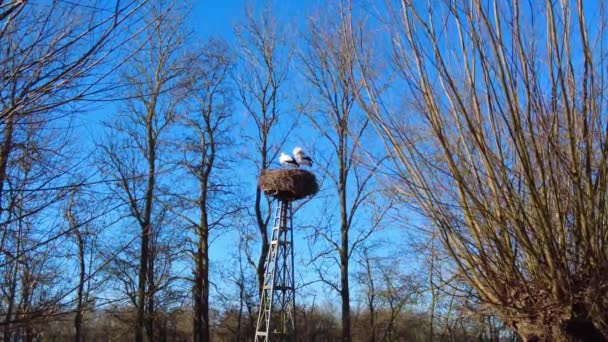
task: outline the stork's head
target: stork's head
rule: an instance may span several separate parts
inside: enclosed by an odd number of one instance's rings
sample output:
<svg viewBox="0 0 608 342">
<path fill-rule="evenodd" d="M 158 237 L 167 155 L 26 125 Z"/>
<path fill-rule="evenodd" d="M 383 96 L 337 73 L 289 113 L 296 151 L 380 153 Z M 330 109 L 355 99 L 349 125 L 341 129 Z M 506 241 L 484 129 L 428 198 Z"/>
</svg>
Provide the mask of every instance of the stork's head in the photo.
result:
<svg viewBox="0 0 608 342">
<path fill-rule="evenodd" d="M 303 152 L 302 148 L 298 147 L 295 147 L 293 150 L 293 155 L 297 155 L 303 153 Z"/>
</svg>

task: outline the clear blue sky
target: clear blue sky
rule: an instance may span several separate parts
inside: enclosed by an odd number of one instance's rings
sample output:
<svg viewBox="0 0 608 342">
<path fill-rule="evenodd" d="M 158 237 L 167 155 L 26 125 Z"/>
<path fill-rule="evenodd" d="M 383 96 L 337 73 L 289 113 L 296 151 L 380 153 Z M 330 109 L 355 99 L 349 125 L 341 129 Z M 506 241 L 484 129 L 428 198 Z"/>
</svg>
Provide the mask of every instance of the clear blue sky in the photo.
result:
<svg viewBox="0 0 608 342">
<path fill-rule="evenodd" d="M 281 22 L 292 24 L 304 22 L 310 10 L 316 6 L 317 1 L 272 1 L 268 2 L 264 1 L 230 0 L 216 1 L 202 0 L 195 3 L 190 16 L 192 26 L 197 35 L 204 38 L 215 36 L 221 37 L 230 41 L 234 38 L 233 31 L 234 26 L 244 19 L 245 11 L 247 7 L 252 7 L 258 9 L 269 3 L 274 12 Z"/>
</svg>

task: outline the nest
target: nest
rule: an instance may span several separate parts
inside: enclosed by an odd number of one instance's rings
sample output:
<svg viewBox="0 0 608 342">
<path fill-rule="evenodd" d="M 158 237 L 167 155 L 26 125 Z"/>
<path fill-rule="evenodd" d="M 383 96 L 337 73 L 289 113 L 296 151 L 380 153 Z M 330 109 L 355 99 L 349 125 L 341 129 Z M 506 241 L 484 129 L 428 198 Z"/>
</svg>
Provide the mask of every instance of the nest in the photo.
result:
<svg viewBox="0 0 608 342">
<path fill-rule="evenodd" d="M 258 180 L 258 186 L 267 196 L 271 196 L 281 200 L 298 200 L 310 196 L 312 196 L 318 192 L 319 188 L 315 175 L 307 170 L 299 169 L 276 169 L 263 171 Z"/>
</svg>

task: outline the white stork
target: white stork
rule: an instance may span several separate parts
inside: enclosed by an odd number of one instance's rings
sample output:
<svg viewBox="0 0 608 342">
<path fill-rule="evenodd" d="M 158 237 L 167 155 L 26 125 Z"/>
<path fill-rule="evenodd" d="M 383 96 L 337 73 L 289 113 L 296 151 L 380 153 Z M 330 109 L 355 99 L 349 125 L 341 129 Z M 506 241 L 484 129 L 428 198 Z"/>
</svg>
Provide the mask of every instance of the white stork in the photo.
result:
<svg viewBox="0 0 608 342">
<path fill-rule="evenodd" d="M 312 159 L 303 152 L 302 148 L 298 147 L 294 148 L 293 153 L 295 160 L 299 165 L 304 165 L 310 167 L 314 164 L 313 163 Z"/>
<path fill-rule="evenodd" d="M 279 159 L 279 161 L 281 165 L 295 168 L 298 168 L 299 166 L 295 159 L 288 155 L 284 153 L 281 153 L 281 155 Z"/>
</svg>

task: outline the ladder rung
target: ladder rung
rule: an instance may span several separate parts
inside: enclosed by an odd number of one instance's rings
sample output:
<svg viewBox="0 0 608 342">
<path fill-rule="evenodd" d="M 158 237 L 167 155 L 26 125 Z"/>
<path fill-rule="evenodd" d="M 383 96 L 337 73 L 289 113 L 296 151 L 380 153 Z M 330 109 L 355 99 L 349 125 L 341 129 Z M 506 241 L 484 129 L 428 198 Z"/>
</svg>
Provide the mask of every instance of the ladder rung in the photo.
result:
<svg viewBox="0 0 608 342">
<path fill-rule="evenodd" d="M 275 286 L 275 290 L 283 291 L 288 290 L 293 290 L 294 288 L 290 286 Z"/>
<path fill-rule="evenodd" d="M 267 333 L 265 332 L 256 332 L 256 336 L 267 336 Z"/>
<path fill-rule="evenodd" d="M 270 242 L 272 243 L 270 244 L 275 245 L 288 245 L 292 243 L 290 242 L 284 241 L 280 241 L 274 240 Z"/>
</svg>

